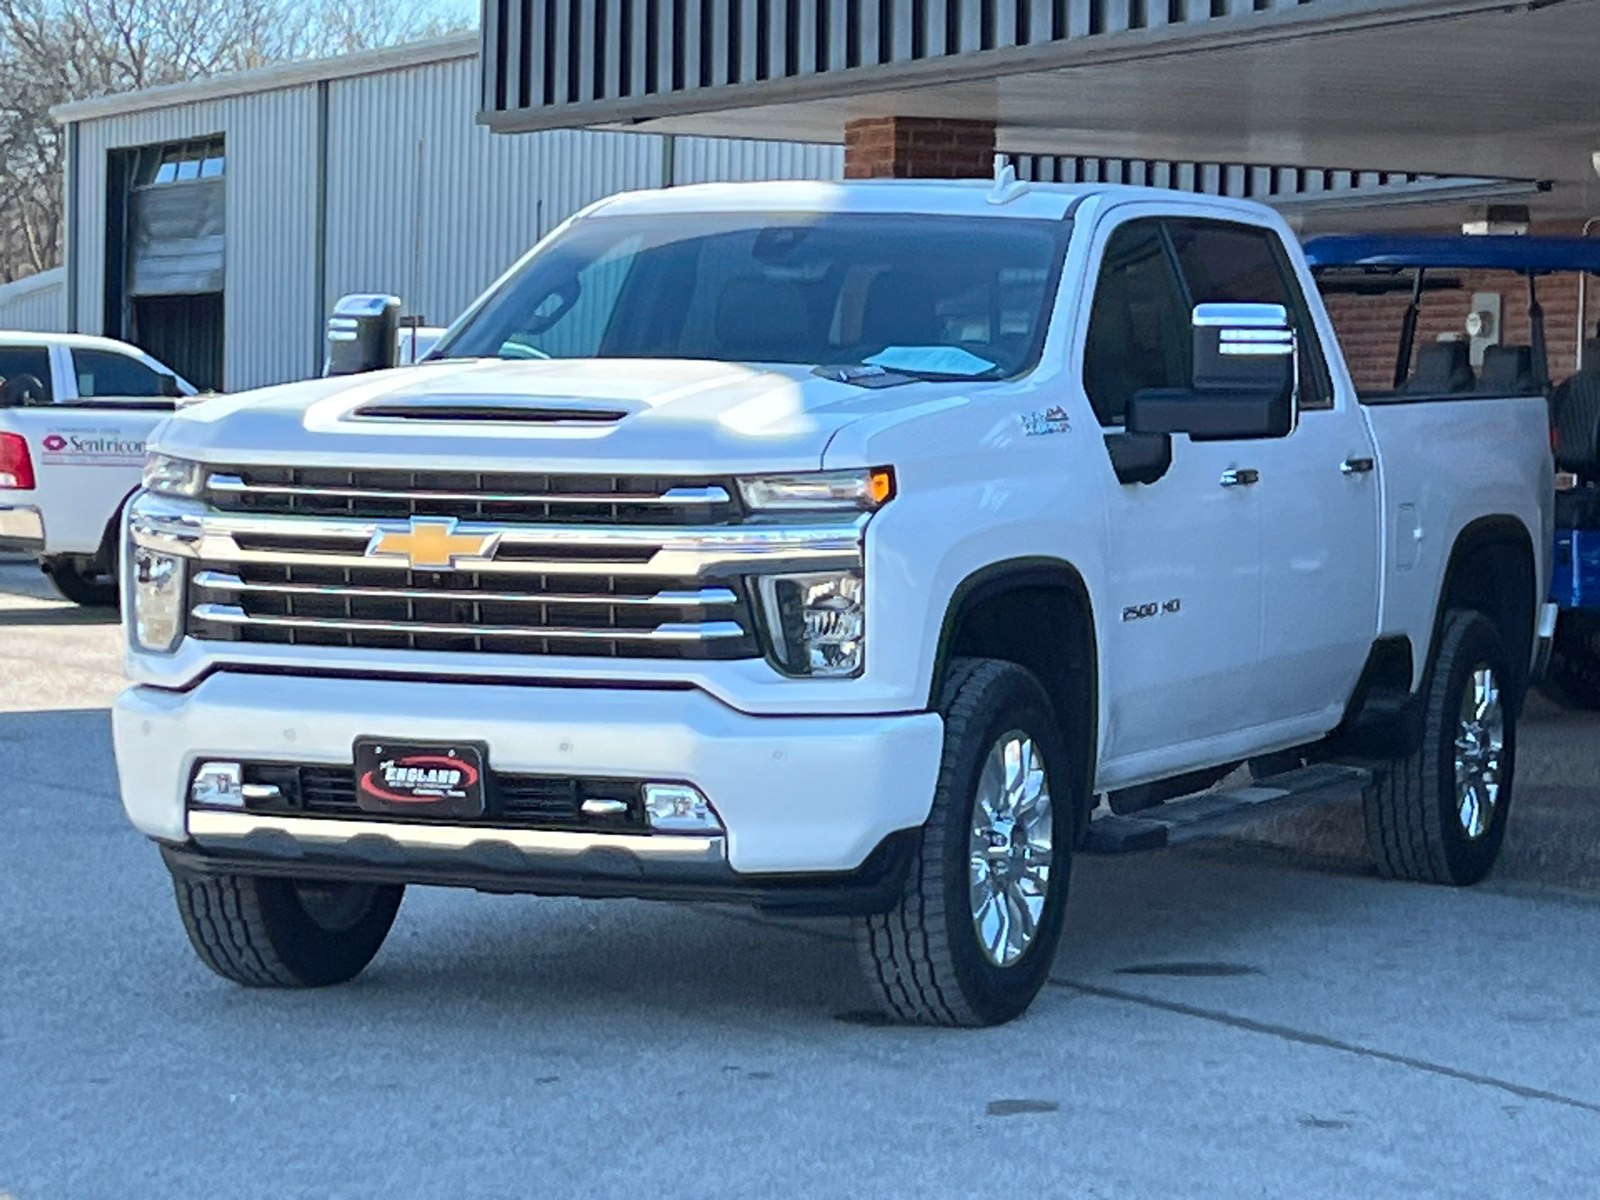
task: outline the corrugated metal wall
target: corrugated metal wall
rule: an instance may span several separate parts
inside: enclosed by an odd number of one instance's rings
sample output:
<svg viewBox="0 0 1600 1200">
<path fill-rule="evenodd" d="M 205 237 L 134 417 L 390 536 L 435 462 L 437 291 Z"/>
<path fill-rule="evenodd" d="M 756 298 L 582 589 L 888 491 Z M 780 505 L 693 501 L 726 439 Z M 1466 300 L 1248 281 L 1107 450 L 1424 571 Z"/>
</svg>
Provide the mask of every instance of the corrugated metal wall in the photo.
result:
<svg viewBox="0 0 1600 1200">
<path fill-rule="evenodd" d="M 0 286 L 0 329 L 35 332 L 62 332 L 66 330 L 66 274 L 64 268 L 56 268 Z"/>
<path fill-rule="evenodd" d="M 618 191 L 659 186 L 663 173 L 660 137 L 585 131 L 557 131 L 526 137 L 500 137 L 473 123 L 477 64 L 469 58 L 330 82 L 329 89 L 326 307 L 339 295 L 354 291 L 387 291 L 403 296 L 408 311 L 445 324 L 545 232 L 587 203 Z"/>
<path fill-rule="evenodd" d="M 226 141 L 226 194 L 225 385 L 231 390 L 306 376 L 318 367 L 310 332 L 320 319 L 314 294 L 316 183 L 315 137 L 316 87 L 304 86 L 109 117 L 80 124 L 74 184 L 77 234 L 72 272 L 78 329 L 87 332 L 118 332 L 102 330 L 106 237 L 107 161 L 110 150 L 222 134 Z"/>
<path fill-rule="evenodd" d="M 835 180 L 843 177 L 844 151 L 840 145 L 695 137 L 676 137 L 673 142 L 673 181 L 678 184 L 775 179 Z"/>
</svg>

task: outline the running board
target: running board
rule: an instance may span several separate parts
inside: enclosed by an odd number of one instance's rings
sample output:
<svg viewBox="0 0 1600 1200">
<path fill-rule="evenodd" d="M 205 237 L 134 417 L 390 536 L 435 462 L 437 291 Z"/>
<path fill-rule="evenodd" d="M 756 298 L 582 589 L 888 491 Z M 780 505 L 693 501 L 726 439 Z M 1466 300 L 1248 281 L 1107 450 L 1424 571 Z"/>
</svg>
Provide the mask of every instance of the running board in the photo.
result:
<svg viewBox="0 0 1600 1200">
<path fill-rule="evenodd" d="M 1124 817 L 1106 813 L 1092 819 L 1083 849 L 1084 853 L 1111 854 L 1157 849 L 1228 834 L 1258 818 L 1269 806 L 1275 811 L 1334 798 L 1339 793 L 1357 792 L 1371 781 L 1371 772 L 1361 767 L 1329 763 L 1311 765 L 1260 780 L 1244 787 L 1199 793 Z"/>
</svg>

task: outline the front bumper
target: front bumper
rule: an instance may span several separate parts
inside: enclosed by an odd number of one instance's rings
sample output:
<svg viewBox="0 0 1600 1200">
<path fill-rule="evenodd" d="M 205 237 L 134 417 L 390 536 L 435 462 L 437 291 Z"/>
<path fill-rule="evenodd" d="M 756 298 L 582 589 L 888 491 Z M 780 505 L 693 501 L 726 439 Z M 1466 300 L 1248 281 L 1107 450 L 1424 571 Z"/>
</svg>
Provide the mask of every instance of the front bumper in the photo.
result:
<svg viewBox="0 0 1600 1200">
<path fill-rule="evenodd" d="M 689 893 L 817 882 L 811 876 L 870 877 L 892 834 L 921 826 L 929 811 L 941 749 L 942 723 L 938 715 L 757 717 L 737 712 L 699 690 L 532 686 L 218 672 L 184 693 L 137 685 L 122 693 L 113 709 L 113 727 L 124 807 L 135 826 L 180 856 L 253 862 L 258 872 L 377 878 L 571 894 L 656 894 L 655 883 Z M 491 770 L 529 774 L 682 780 L 706 794 L 726 828 L 722 837 L 516 831 L 470 822 L 448 825 L 335 817 L 283 818 L 188 809 L 187 791 L 194 768 L 203 759 L 232 759 L 349 766 L 356 737 L 422 741 L 472 741 L 487 744 Z"/>
<path fill-rule="evenodd" d="M 42 515 L 36 507 L 0 505 L 0 550 L 14 551 L 38 555 L 43 553 L 45 545 L 45 533 Z"/>
</svg>

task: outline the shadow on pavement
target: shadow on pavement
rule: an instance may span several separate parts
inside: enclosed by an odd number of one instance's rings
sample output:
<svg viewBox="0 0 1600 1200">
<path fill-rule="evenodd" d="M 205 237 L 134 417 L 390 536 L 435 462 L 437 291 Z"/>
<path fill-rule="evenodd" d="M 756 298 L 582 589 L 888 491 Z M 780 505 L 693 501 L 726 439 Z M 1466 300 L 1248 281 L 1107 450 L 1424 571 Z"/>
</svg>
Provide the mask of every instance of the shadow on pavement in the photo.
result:
<svg viewBox="0 0 1600 1200">
<path fill-rule="evenodd" d="M 95 608 L 51 606 L 7 609 L 0 609 L 0 626 L 48 626 L 115 625 L 121 620 L 117 610 L 110 608 Z"/>
</svg>

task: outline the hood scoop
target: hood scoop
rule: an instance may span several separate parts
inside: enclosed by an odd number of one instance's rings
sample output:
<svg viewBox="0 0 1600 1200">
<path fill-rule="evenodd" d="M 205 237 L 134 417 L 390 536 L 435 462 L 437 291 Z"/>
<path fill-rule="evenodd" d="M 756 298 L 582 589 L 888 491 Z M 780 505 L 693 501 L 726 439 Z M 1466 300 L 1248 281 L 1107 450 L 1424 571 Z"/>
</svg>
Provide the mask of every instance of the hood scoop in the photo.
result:
<svg viewBox="0 0 1600 1200">
<path fill-rule="evenodd" d="M 548 425 L 582 425 L 615 424 L 630 414 L 627 408 L 598 405 L 591 401 L 497 396 L 430 396 L 411 398 L 392 398 L 368 403 L 354 409 L 350 416 L 362 420 L 537 424 Z"/>
</svg>

